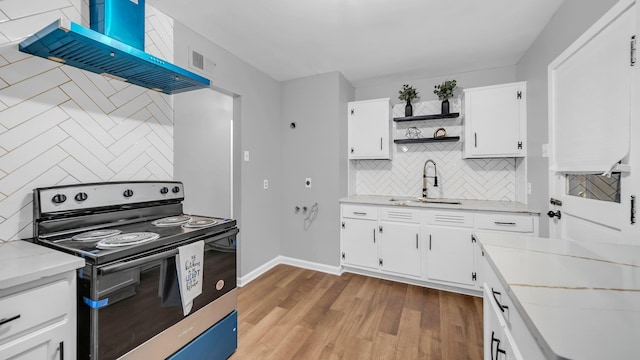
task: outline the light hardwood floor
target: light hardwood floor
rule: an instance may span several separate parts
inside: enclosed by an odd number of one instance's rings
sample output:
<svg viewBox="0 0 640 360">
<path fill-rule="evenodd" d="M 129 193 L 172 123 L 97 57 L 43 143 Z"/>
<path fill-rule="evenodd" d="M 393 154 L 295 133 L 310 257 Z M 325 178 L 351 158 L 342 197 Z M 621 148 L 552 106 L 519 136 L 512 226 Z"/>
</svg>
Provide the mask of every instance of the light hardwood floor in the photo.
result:
<svg viewBox="0 0 640 360">
<path fill-rule="evenodd" d="M 482 298 L 473 297 L 346 273 L 341 277 L 280 264 L 239 290 L 238 308 L 239 346 L 231 360 L 259 359 L 482 359 Z"/>
</svg>

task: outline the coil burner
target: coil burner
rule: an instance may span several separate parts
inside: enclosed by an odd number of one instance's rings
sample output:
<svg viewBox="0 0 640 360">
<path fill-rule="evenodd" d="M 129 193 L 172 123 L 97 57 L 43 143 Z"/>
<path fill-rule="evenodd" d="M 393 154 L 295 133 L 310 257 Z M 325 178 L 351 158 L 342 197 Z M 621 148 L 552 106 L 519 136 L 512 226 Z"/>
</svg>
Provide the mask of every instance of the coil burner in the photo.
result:
<svg viewBox="0 0 640 360">
<path fill-rule="evenodd" d="M 152 222 L 152 225 L 161 227 L 178 226 L 188 223 L 192 218 L 190 216 L 182 215 L 177 215 L 179 216 L 174 216 L 158 219 Z"/>
<path fill-rule="evenodd" d="M 198 220 L 191 220 L 186 223 L 182 225 L 182 227 L 187 228 L 202 228 L 215 225 L 218 224 L 218 221 L 213 219 L 200 219 Z"/>
<path fill-rule="evenodd" d="M 136 245 L 144 243 L 158 239 L 160 236 L 159 234 L 150 232 L 133 232 L 135 233 L 120 234 L 109 237 L 100 241 L 96 244 L 96 248 L 101 249 L 109 249 L 126 246 Z"/>
<path fill-rule="evenodd" d="M 101 230 L 97 230 L 88 232 L 86 232 L 75 235 L 71 238 L 74 241 L 94 241 L 104 239 L 116 235 L 120 234 L 121 232 L 120 230 L 112 229 L 105 229 Z"/>
</svg>

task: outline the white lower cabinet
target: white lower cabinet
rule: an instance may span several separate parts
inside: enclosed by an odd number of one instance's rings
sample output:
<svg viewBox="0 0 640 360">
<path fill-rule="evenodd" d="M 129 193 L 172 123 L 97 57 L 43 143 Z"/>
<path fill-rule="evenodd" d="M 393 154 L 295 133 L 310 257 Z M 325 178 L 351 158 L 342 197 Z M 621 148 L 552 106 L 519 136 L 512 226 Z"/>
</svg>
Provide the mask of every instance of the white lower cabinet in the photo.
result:
<svg viewBox="0 0 640 360">
<path fill-rule="evenodd" d="M 74 359 L 76 355 L 76 277 L 75 270 L 67 273 L 41 279 L 9 289 L 0 289 L 0 359 L 48 360 L 67 359 Z"/>
<path fill-rule="evenodd" d="M 472 241 L 472 237 L 473 229 L 465 228 L 458 228 L 435 226 L 427 226 L 426 231 L 428 246 L 426 250 L 426 277 L 431 280 L 471 286 L 475 285 L 476 277 L 476 273 L 474 263 L 474 245 Z"/>
<path fill-rule="evenodd" d="M 351 265 L 373 269 L 376 269 L 378 265 L 377 236 L 377 221 L 347 218 L 343 218 L 341 226 L 342 248 L 342 264 Z"/>
<path fill-rule="evenodd" d="M 538 221 L 538 214 L 519 214 L 496 212 L 461 210 L 429 209 L 412 207 L 378 206 L 348 203 L 341 205 L 341 266 L 347 270 L 363 270 L 370 275 L 377 275 L 395 280 L 402 278 L 428 286 L 460 291 L 478 295 L 484 282 L 480 261 L 482 253 L 474 236 L 475 230 L 509 232 L 515 235 L 537 235 Z"/>
<path fill-rule="evenodd" d="M 382 271 L 403 275 L 420 276 L 421 271 L 420 266 L 420 224 L 392 223 L 394 222 L 381 221 L 379 227 L 379 251 L 380 259 L 379 264 Z"/>
</svg>

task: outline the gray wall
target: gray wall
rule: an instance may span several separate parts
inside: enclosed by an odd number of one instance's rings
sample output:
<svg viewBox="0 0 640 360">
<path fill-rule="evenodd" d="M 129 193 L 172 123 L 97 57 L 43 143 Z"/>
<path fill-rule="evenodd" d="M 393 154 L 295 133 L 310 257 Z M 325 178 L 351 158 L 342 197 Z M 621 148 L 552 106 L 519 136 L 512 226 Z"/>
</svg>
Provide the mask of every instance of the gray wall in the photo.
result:
<svg viewBox="0 0 640 360">
<path fill-rule="evenodd" d="M 280 216 L 282 227 L 281 254 L 288 257 L 333 266 L 339 266 L 339 197 L 347 195 L 346 132 L 346 103 L 355 96 L 353 88 L 339 72 L 325 74 L 288 81 L 282 83 L 282 119 L 279 128 L 282 132 L 282 184 L 283 190 Z M 294 212 L 294 206 L 306 206 L 310 208 L 314 203 L 318 203 L 318 215 L 312 223 L 305 222 L 305 218 L 308 214 Z M 312 178 L 312 188 L 306 188 L 304 182 L 307 177 Z M 292 122 L 296 123 L 296 129 L 289 128 Z"/>
<path fill-rule="evenodd" d="M 379 98 L 390 97 L 392 104 L 397 104 L 401 102 L 398 98 L 398 92 L 403 84 L 412 84 L 419 92 L 420 101 L 437 100 L 437 96 L 433 94 L 434 86 L 444 81 L 453 79 L 457 80 L 458 87 L 463 88 L 468 88 L 501 84 L 515 81 L 516 75 L 515 70 L 515 66 L 502 67 L 433 77 L 410 79 L 395 77 L 384 77 L 363 82 L 356 83 L 356 100 L 363 100 Z M 459 88 L 455 95 L 459 94 L 460 90 Z"/>
<path fill-rule="evenodd" d="M 548 159 L 542 157 L 542 145 L 548 143 L 548 93 L 547 66 L 563 51 L 618 1 L 616 0 L 583 1 L 575 0 L 566 0 L 521 59 L 516 66 L 516 76 L 518 81 L 527 81 L 528 123 L 527 131 L 528 135 L 528 179 L 532 186 L 532 193 L 528 197 L 528 203 L 531 207 L 546 210 L 548 206 L 549 191 L 548 186 Z M 544 216 L 540 222 L 540 236 L 548 236 L 548 221 Z"/>
<path fill-rule="evenodd" d="M 177 22 L 174 23 L 175 60 L 178 65 L 187 67 L 189 50 L 194 49 L 217 64 L 211 79 L 214 87 L 236 95 L 234 102 L 234 155 L 234 211 L 240 230 L 238 241 L 238 275 L 243 276 L 280 255 L 281 217 L 278 211 L 282 194 L 280 148 L 282 133 L 280 117 L 280 83 L 245 62 L 227 51 Z M 250 151 L 250 162 L 241 161 L 241 151 Z M 270 186 L 268 190 L 263 190 L 263 179 L 269 179 Z"/>
<path fill-rule="evenodd" d="M 182 181 L 185 186 L 185 199 L 183 203 L 185 213 L 223 217 L 234 217 L 231 213 L 231 121 L 233 117 L 233 97 L 211 89 L 200 90 L 174 95 L 174 179 Z"/>
</svg>

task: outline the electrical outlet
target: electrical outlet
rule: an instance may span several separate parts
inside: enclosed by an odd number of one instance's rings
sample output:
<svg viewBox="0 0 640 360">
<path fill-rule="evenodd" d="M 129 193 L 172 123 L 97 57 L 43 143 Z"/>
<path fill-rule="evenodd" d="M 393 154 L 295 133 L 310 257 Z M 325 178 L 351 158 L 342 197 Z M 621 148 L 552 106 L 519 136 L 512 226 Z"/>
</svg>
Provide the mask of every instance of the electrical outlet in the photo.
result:
<svg viewBox="0 0 640 360">
<path fill-rule="evenodd" d="M 247 162 L 249 161 L 249 151 L 244 151 L 244 161 Z"/>
<path fill-rule="evenodd" d="M 264 189 L 268 189 L 269 186 L 268 179 L 264 179 L 263 183 L 263 187 Z"/>
<path fill-rule="evenodd" d="M 311 178 L 305 178 L 305 187 L 307 188 L 311 188 Z"/>
</svg>

